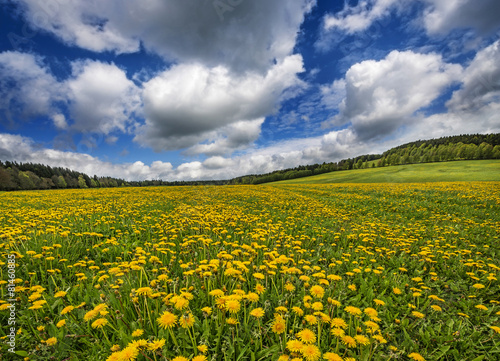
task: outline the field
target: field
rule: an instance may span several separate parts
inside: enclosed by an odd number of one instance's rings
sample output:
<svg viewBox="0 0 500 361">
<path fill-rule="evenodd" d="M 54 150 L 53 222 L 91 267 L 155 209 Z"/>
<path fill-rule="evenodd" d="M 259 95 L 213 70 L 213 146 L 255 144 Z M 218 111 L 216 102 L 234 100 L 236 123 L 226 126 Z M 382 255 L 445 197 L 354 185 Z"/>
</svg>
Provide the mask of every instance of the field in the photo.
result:
<svg viewBox="0 0 500 361">
<path fill-rule="evenodd" d="M 423 182 L 446 182 L 453 181 L 457 182 L 470 181 L 496 181 L 500 180 L 500 160 L 473 160 L 471 161 L 459 161 L 430 163 L 403 165 L 386 167 L 333 172 L 309 177 L 281 181 L 278 183 L 295 184 L 312 184 L 335 183 L 383 183 L 387 182 L 394 183 Z"/>
<path fill-rule="evenodd" d="M 0 193 L 0 331 L 2 360 L 167 360 L 171 361 L 242 360 L 331 360 L 356 361 L 379 360 L 500 360 L 500 182 L 284 185 L 249 186 L 126 188 Z"/>
</svg>

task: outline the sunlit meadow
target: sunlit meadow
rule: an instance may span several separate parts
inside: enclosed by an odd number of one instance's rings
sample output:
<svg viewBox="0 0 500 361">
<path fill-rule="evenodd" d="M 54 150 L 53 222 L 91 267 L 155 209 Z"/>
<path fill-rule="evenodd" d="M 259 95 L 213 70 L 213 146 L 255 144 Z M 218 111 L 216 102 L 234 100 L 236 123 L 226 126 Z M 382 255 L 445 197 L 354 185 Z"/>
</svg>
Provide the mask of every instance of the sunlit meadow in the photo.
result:
<svg viewBox="0 0 500 361">
<path fill-rule="evenodd" d="M 288 185 L 248 186 L 130 188 L 0 193 L 0 249 L 1 279 L 0 310 L 1 359 L 50 360 L 167 360 L 171 361 L 238 360 L 333 360 L 356 361 L 379 360 L 500 360 L 500 182 L 471 183 Z M 11 254 L 16 255 L 15 302 L 9 301 L 7 267 Z M 15 306 L 15 354 L 9 351 L 8 334 L 11 305 Z"/>
</svg>

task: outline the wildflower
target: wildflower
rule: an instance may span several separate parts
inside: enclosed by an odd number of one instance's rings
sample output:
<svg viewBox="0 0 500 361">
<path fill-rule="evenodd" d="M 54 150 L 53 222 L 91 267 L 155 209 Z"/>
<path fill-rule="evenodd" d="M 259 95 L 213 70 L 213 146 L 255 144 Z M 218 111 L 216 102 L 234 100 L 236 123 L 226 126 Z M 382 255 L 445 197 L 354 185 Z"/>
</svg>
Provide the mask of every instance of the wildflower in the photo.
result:
<svg viewBox="0 0 500 361">
<path fill-rule="evenodd" d="M 316 342 L 316 336 L 314 332 L 306 328 L 302 330 L 297 333 L 297 337 L 304 343 L 309 344 L 307 343 L 312 343 Z"/>
<path fill-rule="evenodd" d="M 369 307 L 370 308 L 365 308 L 364 313 L 370 317 L 373 318 L 371 317 L 376 317 L 378 316 L 378 312 L 373 308 Z"/>
<path fill-rule="evenodd" d="M 369 345 L 370 343 L 369 338 L 363 335 L 355 335 L 354 338 L 358 344 L 363 345 Z"/>
<path fill-rule="evenodd" d="M 323 308 L 323 304 L 320 302 L 314 302 L 312 305 L 312 309 L 315 311 L 321 311 Z"/>
<path fill-rule="evenodd" d="M 207 359 L 205 355 L 199 355 L 194 357 L 190 360 L 193 361 L 207 361 Z"/>
<path fill-rule="evenodd" d="M 165 344 L 166 340 L 162 338 L 162 339 L 153 341 L 149 344 L 148 345 L 148 349 L 152 351 L 156 351 L 157 349 L 161 349 Z"/>
<path fill-rule="evenodd" d="M 258 283 L 255 287 L 255 289 L 256 293 L 260 295 L 260 294 L 264 293 L 266 289 L 265 288 L 263 285 L 259 284 Z"/>
<path fill-rule="evenodd" d="M 197 347 L 198 351 L 204 354 L 208 351 L 208 346 L 206 345 L 200 345 L 198 346 Z"/>
<path fill-rule="evenodd" d="M 185 357 L 181 356 L 178 356 L 174 358 L 173 357 L 172 361 L 189 361 L 189 359 Z"/>
<path fill-rule="evenodd" d="M 487 311 L 488 309 L 486 306 L 482 305 L 476 305 L 475 308 L 482 310 Z"/>
<path fill-rule="evenodd" d="M 120 346 L 116 344 L 114 345 L 109 349 L 113 352 L 115 352 L 120 350 Z"/>
<path fill-rule="evenodd" d="M 295 290 L 295 286 L 294 285 L 290 283 L 286 283 L 285 286 L 285 290 L 289 292 L 293 292 Z"/>
<path fill-rule="evenodd" d="M 305 345 L 301 350 L 301 352 L 304 358 L 308 361 L 314 361 L 318 360 L 321 355 L 321 353 L 319 349 L 316 345 L 310 344 L 309 345 Z"/>
<path fill-rule="evenodd" d="M 352 284 L 347 287 L 352 291 L 356 291 L 357 290 L 356 285 Z"/>
<path fill-rule="evenodd" d="M 442 308 L 440 306 L 436 305 L 431 305 L 431 308 L 436 311 L 441 312 L 442 310 Z"/>
<path fill-rule="evenodd" d="M 371 337 L 379 342 L 379 343 L 383 344 L 387 343 L 387 341 L 383 336 L 379 335 L 375 335 Z"/>
<path fill-rule="evenodd" d="M 500 334 L 500 327 L 494 326 L 489 326 L 489 328 L 493 330 L 495 332 L 499 334 Z"/>
<path fill-rule="evenodd" d="M 297 340 L 289 340 L 287 343 L 287 347 L 290 352 L 300 352 L 303 346 L 303 344 L 301 341 Z"/>
<path fill-rule="evenodd" d="M 99 313 L 94 310 L 92 310 L 88 312 L 84 315 L 84 320 L 87 321 L 89 321 L 95 318 L 98 314 Z"/>
<path fill-rule="evenodd" d="M 57 342 L 57 338 L 54 337 L 47 339 L 45 342 L 47 346 L 54 346 Z"/>
<path fill-rule="evenodd" d="M 136 290 L 136 292 L 137 295 L 147 296 L 151 296 L 153 292 L 151 288 L 149 287 L 143 287 Z"/>
<path fill-rule="evenodd" d="M 209 307 L 203 307 L 201 310 L 209 316 L 211 315 L 212 311 L 213 310 Z"/>
<path fill-rule="evenodd" d="M 66 320 L 60 320 L 56 325 L 56 327 L 60 328 L 66 325 Z"/>
<path fill-rule="evenodd" d="M 101 328 L 107 325 L 108 321 L 104 318 L 100 318 L 98 319 L 91 324 L 92 328 Z"/>
<path fill-rule="evenodd" d="M 304 312 L 301 308 L 297 307 L 293 307 L 292 310 L 292 312 L 296 314 L 297 316 L 301 316 L 305 313 Z"/>
<path fill-rule="evenodd" d="M 341 342 L 345 345 L 350 348 L 352 348 L 356 347 L 357 344 L 355 339 L 353 337 L 349 336 L 344 336 L 341 338 Z"/>
<path fill-rule="evenodd" d="M 343 319 L 339 318 L 334 318 L 333 320 L 332 318 L 331 325 L 332 327 L 336 327 L 346 329 L 348 326 L 346 322 Z"/>
<path fill-rule="evenodd" d="M 54 296 L 56 298 L 62 297 L 66 296 L 67 292 L 61 291 L 59 291 L 55 293 Z"/>
<path fill-rule="evenodd" d="M 310 292 L 312 296 L 318 298 L 322 298 L 324 295 L 324 290 L 321 286 L 317 285 L 311 287 Z"/>
<path fill-rule="evenodd" d="M 424 318 L 425 316 L 426 315 L 417 311 L 412 311 L 412 315 L 417 318 Z"/>
<path fill-rule="evenodd" d="M 230 300 L 226 301 L 225 306 L 226 310 L 227 310 L 231 313 L 237 313 L 240 309 L 240 303 L 238 300 L 234 299 L 228 299 Z"/>
<path fill-rule="evenodd" d="M 397 295 L 403 294 L 402 293 L 402 291 L 398 288 L 393 288 L 393 293 Z"/>
<path fill-rule="evenodd" d="M 190 311 L 189 313 L 179 318 L 179 325 L 183 328 L 188 328 L 193 326 L 195 322 L 195 318 L 193 314 Z"/>
<path fill-rule="evenodd" d="M 174 327 L 177 321 L 177 316 L 171 313 L 172 312 L 165 311 L 158 319 L 157 317 L 157 321 L 160 327 L 165 328 L 163 329 Z"/>
<path fill-rule="evenodd" d="M 286 327 L 285 322 L 285 320 L 281 317 L 277 317 L 274 321 L 271 329 L 274 333 L 279 334 L 283 333 L 284 332 Z"/>
<path fill-rule="evenodd" d="M 362 312 L 360 309 L 353 306 L 347 306 L 344 310 L 350 314 L 355 316 L 359 316 L 363 313 Z"/>
<path fill-rule="evenodd" d="M 226 323 L 230 325 L 237 325 L 239 323 L 237 319 L 230 317 L 226 319 Z"/>
<path fill-rule="evenodd" d="M 344 337 L 345 335 L 345 331 L 343 329 L 339 328 L 332 328 L 330 332 L 333 336 L 340 338 Z"/>
<path fill-rule="evenodd" d="M 411 353 L 407 356 L 416 361 L 425 361 L 424 357 L 422 356 L 418 353 Z"/>
<path fill-rule="evenodd" d="M 342 361 L 342 357 L 335 353 L 331 352 L 327 352 L 323 354 L 323 359 L 327 360 L 328 361 Z"/>
<path fill-rule="evenodd" d="M 259 318 L 263 317 L 265 312 L 264 311 L 263 309 L 259 307 L 260 308 L 256 308 L 251 311 L 250 310 L 250 315 L 254 317 Z"/>
<path fill-rule="evenodd" d="M 136 329 L 138 330 L 134 330 L 132 333 L 132 337 L 139 337 L 143 335 L 144 331 L 141 329 Z"/>
<path fill-rule="evenodd" d="M 376 305 L 380 306 L 384 306 L 385 304 L 385 302 L 381 300 L 377 299 L 372 300 L 374 301 Z"/>
</svg>

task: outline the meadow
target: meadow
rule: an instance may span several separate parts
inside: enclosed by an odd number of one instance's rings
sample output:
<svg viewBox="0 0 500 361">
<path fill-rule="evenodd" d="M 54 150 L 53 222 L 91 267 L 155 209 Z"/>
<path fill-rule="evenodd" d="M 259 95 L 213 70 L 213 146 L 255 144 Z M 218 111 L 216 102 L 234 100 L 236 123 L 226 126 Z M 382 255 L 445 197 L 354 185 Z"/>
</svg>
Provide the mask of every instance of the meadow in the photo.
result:
<svg viewBox="0 0 500 361">
<path fill-rule="evenodd" d="M 2 360 L 93 360 L 122 361 L 136 360 L 203 361 L 207 360 L 354 361 L 383 360 L 500 360 L 500 182 L 317 184 L 271 184 L 263 186 L 224 186 L 125 188 L 0 193 L 0 331 Z"/>
</svg>

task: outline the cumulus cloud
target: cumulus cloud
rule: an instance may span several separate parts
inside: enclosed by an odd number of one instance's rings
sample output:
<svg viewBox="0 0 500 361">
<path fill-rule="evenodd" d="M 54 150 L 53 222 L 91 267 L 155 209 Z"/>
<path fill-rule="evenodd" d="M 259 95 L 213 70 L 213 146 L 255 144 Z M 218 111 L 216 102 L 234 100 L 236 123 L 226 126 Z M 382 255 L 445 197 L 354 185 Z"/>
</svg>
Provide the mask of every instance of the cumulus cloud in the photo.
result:
<svg viewBox="0 0 500 361">
<path fill-rule="evenodd" d="M 0 108 L 10 119 L 4 119 L 10 123 L 16 122 L 13 119 L 28 119 L 35 116 L 42 115 L 49 115 L 53 113 L 54 121 L 60 126 L 64 125 L 60 116 L 55 113 L 53 104 L 62 98 L 62 90 L 60 85 L 43 62 L 41 57 L 31 54 L 14 51 L 7 51 L 0 54 Z"/>
<path fill-rule="evenodd" d="M 461 88 L 453 93 L 451 100 L 446 104 L 451 111 L 461 111 L 469 109 L 474 110 L 492 102 L 500 103 L 500 41 L 497 41 L 478 52 L 473 60 L 463 73 L 463 83 Z"/>
<path fill-rule="evenodd" d="M 496 0 L 451 0 L 447 1 L 437 0 L 424 0 L 427 4 L 423 17 L 423 21 L 425 28 L 429 34 L 447 33 L 456 28 L 473 28 L 477 30 L 481 33 L 488 33 L 493 31 L 500 26 L 500 18 L 498 15 L 500 12 L 500 3 Z"/>
<path fill-rule="evenodd" d="M 439 54 L 421 54 L 410 51 L 401 52 L 393 51 L 386 58 L 379 61 L 370 60 L 361 62 L 354 65 L 348 70 L 345 77 L 346 95 L 340 106 L 340 114 L 334 117 L 329 123 L 337 126 L 349 123 L 361 139 L 369 139 L 387 135 L 407 122 L 416 111 L 430 105 L 448 86 L 460 79 L 463 68 L 459 65 L 445 63 Z"/>
<path fill-rule="evenodd" d="M 324 31 L 340 30 L 350 34 L 366 30 L 371 26 L 373 22 L 389 15 L 393 7 L 401 2 L 397 0 L 362 0 L 357 3 L 356 6 L 349 6 L 347 2 L 346 2 L 343 10 L 337 13 L 324 15 L 323 24 Z"/>
<path fill-rule="evenodd" d="M 275 59 L 280 60 L 291 54 L 294 48 L 298 29 L 305 16 L 315 4 L 315 0 L 299 0 L 295 1 L 281 0 L 221 0 L 213 1 L 185 0 L 181 1 L 147 0 L 139 2 L 132 0 L 114 0 L 110 1 L 88 0 L 76 0 L 67 2 L 27 0 L 16 0 L 24 11 L 25 17 L 31 26 L 49 32 L 68 44 L 97 52 L 112 51 L 119 53 L 130 53 L 139 51 L 141 44 L 148 50 L 160 55 L 171 61 L 190 62 L 195 61 L 204 63 L 212 67 L 222 64 L 234 70 L 253 70 L 266 71 Z"/>
<path fill-rule="evenodd" d="M 261 132 L 261 126 L 265 119 L 264 117 L 250 121 L 238 121 L 215 131 L 213 136 L 208 137 L 208 141 L 201 144 L 197 144 L 187 149 L 184 153 L 188 155 L 206 154 L 207 155 L 223 155 L 230 154 L 236 150 L 245 149 L 258 139 Z"/>
<path fill-rule="evenodd" d="M 230 133 L 240 132 L 244 128 L 252 134 L 256 133 L 257 120 L 277 110 L 279 102 L 297 94 L 292 90 L 305 86 L 296 74 L 303 71 L 302 59 L 301 55 L 292 55 L 279 62 L 264 75 L 252 71 L 239 75 L 222 66 L 211 68 L 198 63 L 176 65 L 158 75 L 143 85 L 144 110 L 146 122 L 139 130 L 135 140 L 143 145 L 152 147 L 155 151 L 178 149 L 190 147 L 213 135 L 215 130 L 231 138 Z M 248 141 L 254 140 L 252 135 Z M 201 149 L 206 147 L 191 148 Z M 240 140 L 236 145 L 241 144 Z"/>
<path fill-rule="evenodd" d="M 65 85 L 69 91 L 69 108 L 73 120 L 72 129 L 81 132 L 94 132 L 107 134 L 114 130 L 126 131 L 127 125 L 131 123 L 135 112 L 140 110 L 141 104 L 140 90 L 132 81 L 128 79 L 124 71 L 113 64 L 87 60 L 74 62 L 72 77 L 66 81 Z"/>
</svg>

